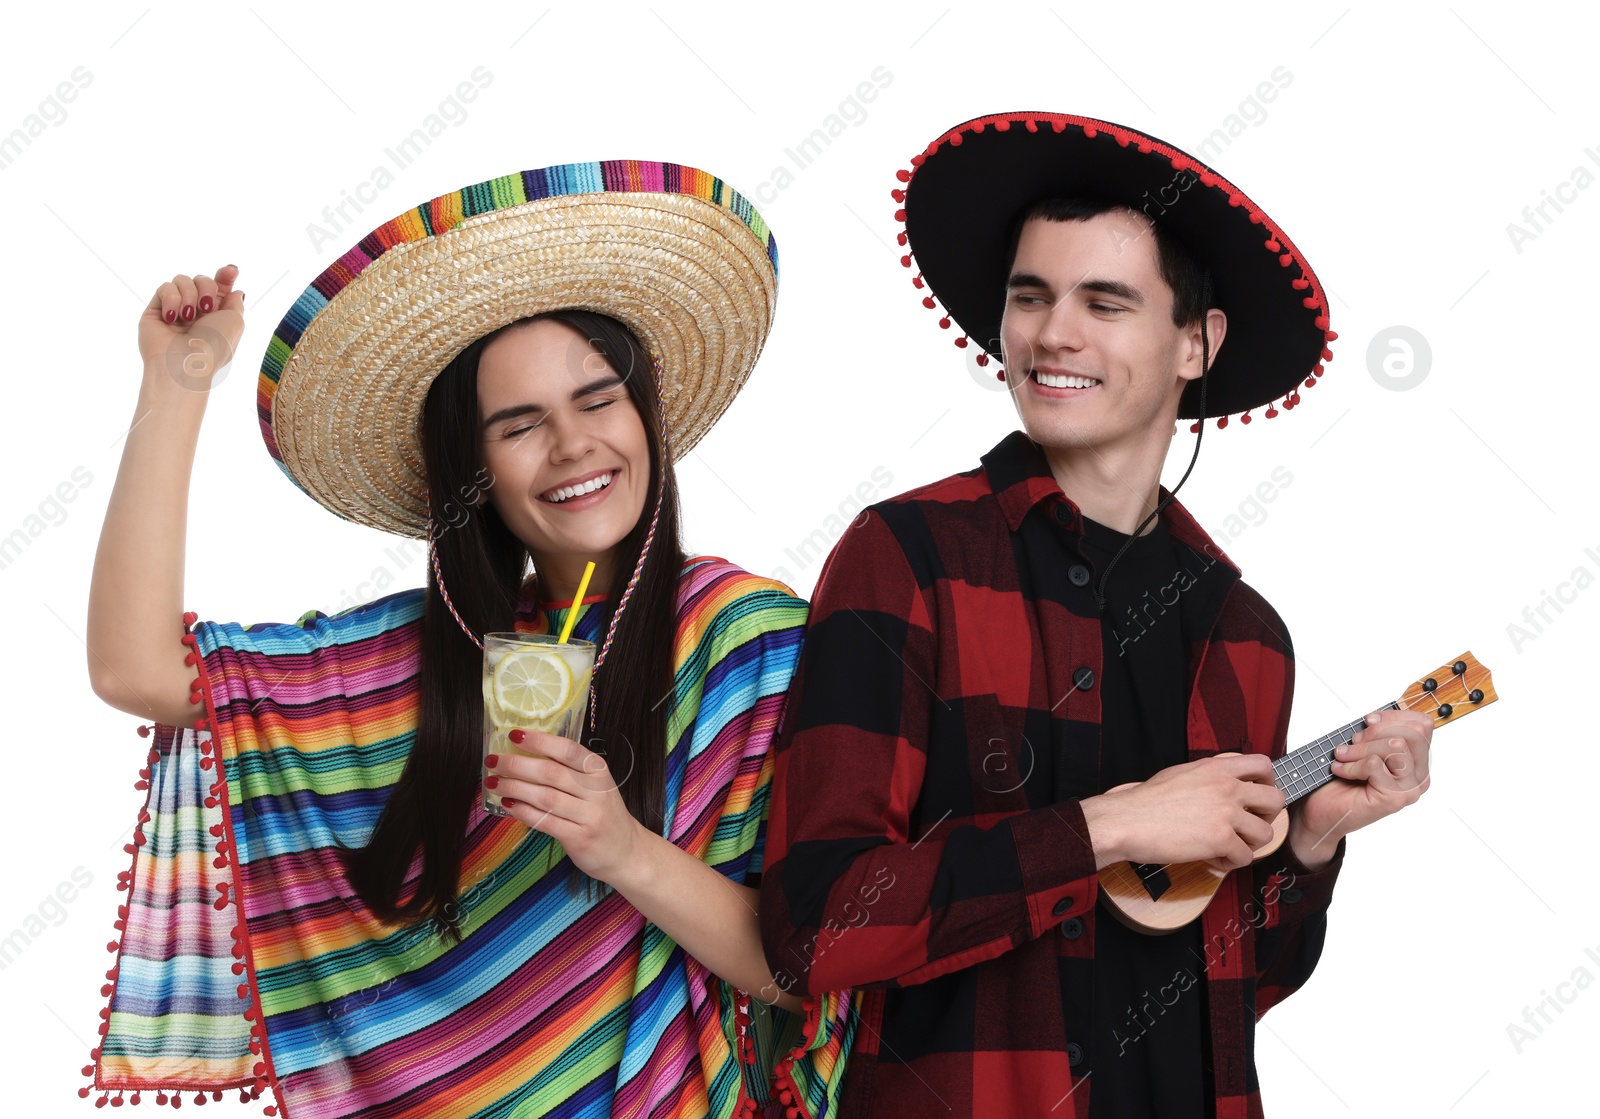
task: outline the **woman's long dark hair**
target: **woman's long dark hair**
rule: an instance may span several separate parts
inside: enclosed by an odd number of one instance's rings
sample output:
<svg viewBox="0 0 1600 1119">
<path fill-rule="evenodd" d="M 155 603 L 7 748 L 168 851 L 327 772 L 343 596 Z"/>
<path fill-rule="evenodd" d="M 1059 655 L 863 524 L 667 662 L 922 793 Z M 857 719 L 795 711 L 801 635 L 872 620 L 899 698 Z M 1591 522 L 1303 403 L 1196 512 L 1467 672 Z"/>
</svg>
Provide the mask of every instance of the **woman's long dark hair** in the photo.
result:
<svg viewBox="0 0 1600 1119">
<path fill-rule="evenodd" d="M 551 319 L 579 331 L 623 378 L 648 435 L 651 476 L 640 520 L 616 548 L 614 585 L 603 605 L 600 632 L 604 635 L 643 546 L 660 486 L 661 506 L 656 535 L 603 666 L 595 675 L 595 731 L 586 744 L 604 755 L 631 815 L 658 834 L 663 829 L 667 715 L 672 688 L 677 584 L 683 560 L 675 477 L 661 442 L 660 404 L 650 356 L 631 331 L 611 317 L 584 310 L 561 310 L 522 319 L 474 341 L 444 369 L 431 386 L 422 413 L 422 442 L 439 562 L 453 604 L 476 634 L 512 630 L 530 554 L 481 493 L 494 482 L 481 470 L 478 382 L 479 357 L 490 341 L 518 324 Z M 430 564 L 422 626 L 419 711 L 414 746 L 366 847 L 344 853 L 349 880 L 372 912 L 386 922 L 435 918 L 454 940 L 461 936 L 456 902 L 469 815 L 480 788 L 483 715 L 481 650 L 466 637 L 442 599 Z M 419 849 L 422 868 L 412 890 L 407 877 Z"/>
</svg>

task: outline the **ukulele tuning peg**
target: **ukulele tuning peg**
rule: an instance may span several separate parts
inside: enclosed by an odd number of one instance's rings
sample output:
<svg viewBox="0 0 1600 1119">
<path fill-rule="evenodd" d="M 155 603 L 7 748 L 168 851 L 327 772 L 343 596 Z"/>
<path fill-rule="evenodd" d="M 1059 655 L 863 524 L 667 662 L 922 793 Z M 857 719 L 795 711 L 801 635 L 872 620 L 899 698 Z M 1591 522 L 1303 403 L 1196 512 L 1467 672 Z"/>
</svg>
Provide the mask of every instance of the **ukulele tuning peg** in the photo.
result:
<svg viewBox="0 0 1600 1119">
<path fill-rule="evenodd" d="M 1423 682 L 1422 686 L 1424 691 L 1432 693 L 1437 687 L 1437 681 L 1431 677 Z"/>
<path fill-rule="evenodd" d="M 1463 674 L 1466 670 L 1466 662 L 1459 660 L 1452 665 L 1452 672 L 1457 675 Z"/>
<path fill-rule="evenodd" d="M 1481 702 L 1483 699 L 1483 693 L 1481 689 L 1475 689 L 1470 692 L 1468 697 L 1471 702 L 1475 704 Z"/>
<path fill-rule="evenodd" d="M 1438 708 L 1437 713 L 1441 718 L 1448 718 L 1452 713 L 1453 709 L 1452 705 L 1448 703 L 1444 703 Z"/>
</svg>

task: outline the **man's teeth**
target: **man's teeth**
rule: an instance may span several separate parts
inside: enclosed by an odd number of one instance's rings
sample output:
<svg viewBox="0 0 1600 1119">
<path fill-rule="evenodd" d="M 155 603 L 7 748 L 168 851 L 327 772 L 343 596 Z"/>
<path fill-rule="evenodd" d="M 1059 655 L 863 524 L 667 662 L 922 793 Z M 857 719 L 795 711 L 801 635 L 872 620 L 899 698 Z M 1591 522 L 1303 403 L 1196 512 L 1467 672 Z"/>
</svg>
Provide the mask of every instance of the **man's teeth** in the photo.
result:
<svg viewBox="0 0 1600 1119">
<path fill-rule="evenodd" d="M 1100 383 L 1094 379 L 1072 375 L 1064 376 L 1050 374 L 1035 370 L 1035 377 L 1040 384 L 1047 387 L 1066 388 L 1086 388 Z"/>
<path fill-rule="evenodd" d="M 544 499 L 553 503 L 560 503 L 575 497 L 596 491 L 610 484 L 614 477 L 613 473 L 606 473 L 575 486 L 563 487 L 550 491 L 543 495 Z"/>
</svg>

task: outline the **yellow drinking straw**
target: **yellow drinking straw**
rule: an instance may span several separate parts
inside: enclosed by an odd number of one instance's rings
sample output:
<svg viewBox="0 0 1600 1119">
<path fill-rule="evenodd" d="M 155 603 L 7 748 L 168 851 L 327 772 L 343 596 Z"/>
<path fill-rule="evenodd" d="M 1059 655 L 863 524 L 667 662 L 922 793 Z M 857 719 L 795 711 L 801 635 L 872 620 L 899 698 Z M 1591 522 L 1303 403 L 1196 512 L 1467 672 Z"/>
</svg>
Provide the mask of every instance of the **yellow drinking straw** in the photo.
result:
<svg viewBox="0 0 1600 1119">
<path fill-rule="evenodd" d="M 567 643 L 575 623 L 578 606 L 582 601 L 595 568 L 594 561 L 588 561 L 573 601 L 567 613 L 563 627 L 558 639 L 558 643 Z"/>
</svg>

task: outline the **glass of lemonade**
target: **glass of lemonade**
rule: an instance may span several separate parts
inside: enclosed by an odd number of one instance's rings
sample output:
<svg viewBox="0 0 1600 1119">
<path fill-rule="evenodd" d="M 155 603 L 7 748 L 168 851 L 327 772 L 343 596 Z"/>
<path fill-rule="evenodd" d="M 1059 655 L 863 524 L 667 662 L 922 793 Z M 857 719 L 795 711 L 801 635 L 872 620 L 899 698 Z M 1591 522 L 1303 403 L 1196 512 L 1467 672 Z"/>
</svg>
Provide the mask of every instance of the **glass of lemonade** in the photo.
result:
<svg viewBox="0 0 1600 1119">
<path fill-rule="evenodd" d="M 562 644 L 554 634 L 500 632 L 484 634 L 483 692 L 485 707 L 482 755 L 532 752 L 518 749 L 508 738 L 511 729 L 537 730 L 576 740 L 585 718 L 596 647 L 593 642 L 571 639 Z M 509 816 L 498 795 L 485 787 L 482 806 L 490 814 Z"/>
</svg>

